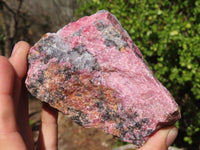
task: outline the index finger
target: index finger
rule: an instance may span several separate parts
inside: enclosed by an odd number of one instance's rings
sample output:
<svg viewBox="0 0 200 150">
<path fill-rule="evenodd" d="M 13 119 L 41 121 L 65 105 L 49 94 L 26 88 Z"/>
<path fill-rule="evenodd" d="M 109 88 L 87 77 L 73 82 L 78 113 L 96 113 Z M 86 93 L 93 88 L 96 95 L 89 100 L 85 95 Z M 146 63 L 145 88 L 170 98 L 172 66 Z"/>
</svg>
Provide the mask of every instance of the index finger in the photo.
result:
<svg viewBox="0 0 200 150">
<path fill-rule="evenodd" d="M 9 59 L 10 62 L 15 70 L 18 77 L 18 78 L 22 79 L 25 75 L 27 70 L 27 58 L 28 52 L 30 48 L 30 46 L 27 42 L 21 41 L 17 43 L 14 48 L 11 56 Z"/>
</svg>

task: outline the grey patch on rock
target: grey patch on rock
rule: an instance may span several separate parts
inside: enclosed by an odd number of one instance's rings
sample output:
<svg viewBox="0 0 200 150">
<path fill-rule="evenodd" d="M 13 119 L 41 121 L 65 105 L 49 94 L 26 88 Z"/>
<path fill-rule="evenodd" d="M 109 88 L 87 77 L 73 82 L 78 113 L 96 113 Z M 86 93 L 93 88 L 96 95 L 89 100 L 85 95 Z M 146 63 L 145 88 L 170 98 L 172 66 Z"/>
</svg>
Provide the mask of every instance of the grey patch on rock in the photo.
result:
<svg viewBox="0 0 200 150">
<path fill-rule="evenodd" d="M 107 25 L 105 25 L 103 21 L 98 21 L 100 22 L 96 22 L 94 23 L 98 31 L 101 31 L 105 29 L 106 27 L 107 29 Z"/>
<path fill-rule="evenodd" d="M 99 68 L 99 66 L 95 57 L 89 52 L 87 50 L 85 45 L 81 45 L 81 44 L 77 46 L 72 49 L 69 48 L 69 44 L 65 44 L 67 43 L 62 39 L 58 37 L 59 36 L 52 34 L 54 35 L 49 35 L 48 37 L 43 39 L 38 42 L 38 48 L 40 53 L 44 55 L 45 56 L 41 57 L 41 62 L 42 60 L 44 64 L 47 64 L 51 59 L 55 58 L 57 61 L 58 62 L 70 62 L 73 66 L 75 70 L 81 70 L 86 69 L 90 71 L 95 70 L 98 68 Z"/>
<path fill-rule="evenodd" d="M 106 39 L 104 43 L 107 47 L 113 46 L 117 47 L 117 43 L 116 45 L 115 41 L 108 39 Z"/>
<path fill-rule="evenodd" d="M 62 60 L 68 58 L 66 55 L 66 52 L 70 50 L 69 47 L 69 45 L 64 42 L 63 39 L 59 38 L 57 35 L 53 34 L 50 35 L 49 34 L 47 38 L 44 38 L 38 42 L 38 49 L 40 53 L 44 55 L 43 59 L 44 63 L 47 63 L 50 59 L 55 58 L 57 58 L 57 60 Z"/>
<path fill-rule="evenodd" d="M 98 112 L 102 112 L 105 108 L 104 103 L 101 101 L 97 101 L 96 104 L 97 109 L 98 107 Z"/>
<path fill-rule="evenodd" d="M 79 29 L 78 31 L 74 32 L 73 36 L 81 36 L 82 30 L 84 28 Z"/>
<path fill-rule="evenodd" d="M 104 29 L 102 37 L 103 37 L 104 40 L 105 38 L 105 44 L 106 46 L 110 46 L 113 45 L 119 49 L 123 48 L 121 47 L 125 47 L 127 46 L 127 42 L 123 40 L 123 38 L 120 32 L 115 29 L 114 28 L 111 24 L 110 26 L 109 26 L 105 29 Z"/>
<path fill-rule="evenodd" d="M 90 52 L 88 52 L 85 45 L 78 45 L 78 46 L 73 48 L 72 51 L 71 50 L 69 54 L 70 60 L 70 61 L 76 68 L 80 70 L 87 69 L 91 71 L 92 70 L 94 70 L 94 68 L 99 68 L 97 67 L 98 65 L 96 59 Z"/>
<path fill-rule="evenodd" d="M 68 107 L 67 109 L 69 114 L 70 119 L 71 119 L 76 123 L 81 126 L 83 126 L 89 123 L 89 120 L 87 119 L 87 115 L 82 112 L 83 111 L 77 110 L 73 108 Z"/>
</svg>

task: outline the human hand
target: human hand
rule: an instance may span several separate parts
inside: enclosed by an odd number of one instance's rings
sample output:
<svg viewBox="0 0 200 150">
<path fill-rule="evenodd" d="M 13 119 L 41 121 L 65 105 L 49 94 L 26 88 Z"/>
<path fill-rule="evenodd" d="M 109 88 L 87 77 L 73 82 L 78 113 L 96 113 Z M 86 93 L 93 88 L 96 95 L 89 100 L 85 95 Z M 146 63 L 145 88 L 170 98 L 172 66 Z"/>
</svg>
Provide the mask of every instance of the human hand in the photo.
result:
<svg viewBox="0 0 200 150">
<path fill-rule="evenodd" d="M 18 42 L 15 46 L 12 53 L 11 57 L 8 59 L 0 55 L 0 149 L 5 150 L 34 150 L 34 143 L 31 129 L 29 125 L 28 110 L 28 103 L 27 92 L 24 83 L 24 77 L 26 73 L 27 69 L 27 57 L 28 51 L 30 47 L 27 42 Z M 41 150 L 39 149 L 46 150 L 44 149 L 53 150 L 57 149 L 57 111 L 52 108 L 47 104 L 43 104 L 41 120 L 40 134 L 39 134 L 37 150 Z"/>
<path fill-rule="evenodd" d="M 176 137 L 178 133 L 178 129 L 175 127 L 174 126 L 170 127 L 161 129 L 151 136 L 143 146 L 139 149 L 137 150 L 167 150 L 170 145 L 172 144 Z"/>
<path fill-rule="evenodd" d="M 28 150 L 34 149 L 34 143 L 31 130 L 29 125 L 28 112 L 28 100 L 26 94 L 26 90 L 23 79 L 26 73 L 27 69 L 27 54 L 30 47 L 27 43 L 23 42 L 18 42 L 13 51 L 12 56 L 8 59 L 2 56 L 0 56 L 0 111 L 0 149 L 7 149 L 12 150 L 17 149 L 21 150 L 30 149 Z M 56 111 L 46 104 L 44 104 L 42 109 L 41 126 L 37 150 L 44 149 L 52 150 L 57 149 L 57 111 Z M 176 128 L 171 127 L 169 128 L 161 129 L 154 134 L 147 142 L 144 146 L 138 150 L 166 150 L 168 146 L 172 144 L 176 137 L 178 132 Z"/>
</svg>

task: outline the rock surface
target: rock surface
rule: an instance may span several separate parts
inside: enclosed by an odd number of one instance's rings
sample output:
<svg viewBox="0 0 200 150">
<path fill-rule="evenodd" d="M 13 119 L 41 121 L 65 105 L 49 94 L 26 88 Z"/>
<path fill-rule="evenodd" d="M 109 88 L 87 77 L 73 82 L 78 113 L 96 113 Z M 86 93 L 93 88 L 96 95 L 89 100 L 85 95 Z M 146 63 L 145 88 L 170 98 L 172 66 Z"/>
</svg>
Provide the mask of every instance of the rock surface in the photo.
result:
<svg viewBox="0 0 200 150">
<path fill-rule="evenodd" d="M 100 11 L 91 16 L 87 16 L 80 19 L 76 22 L 68 24 L 56 33 L 46 33 L 30 50 L 28 58 L 29 66 L 26 82 L 27 87 L 31 94 L 41 100 L 48 103 L 53 107 L 66 114 L 79 125 L 89 128 L 97 128 L 114 135 L 118 137 L 123 141 L 132 143 L 140 146 L 143 145 L 150 135 L 160 128 L 174 124 L 176 120 L 180 119 L 180 111 L 175 101 L 167 90 L 154 76 L 146 64 L 141 53 L 137 47 L 132 41 L 128 34 L 123 28 L 115 16 L 106 11 Z"/>
<path fill-rule="evenodd" d="M 114 150 L 136 150 L 139 148 L 135 145 L 131 144 L 126 144 L 128 145 L 124 145 L 113 149 Z M 170 146 L 169 148 L 168 146 L 168 150 L 183 150 L 185 149 L 179 148 L 178 148 Z M 156 147 L 155 148 L 156 150 Z"/>
</svg>

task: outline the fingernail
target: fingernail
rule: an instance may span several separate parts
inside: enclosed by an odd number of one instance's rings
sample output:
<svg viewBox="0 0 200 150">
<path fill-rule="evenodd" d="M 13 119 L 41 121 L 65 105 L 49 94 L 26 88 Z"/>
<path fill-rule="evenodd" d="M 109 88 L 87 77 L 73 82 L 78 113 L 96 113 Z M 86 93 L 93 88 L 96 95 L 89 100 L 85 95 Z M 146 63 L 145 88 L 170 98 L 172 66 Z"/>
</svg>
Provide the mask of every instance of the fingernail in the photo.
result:
<svg viewBox="0 0 200 150">
<path fill-rule="evenodd" d="M 19 44 L 17 42 L 14 47 L 11 55 L 14 56 L 16 52 L 19 47 Z"/>
<path fill-rule="evenodd" d="M 173 127 L 169 130 L 166 142 L 167 147 L 168 147 L 173 143 L 175 139 L 178 134 L 178 129 L 175 127 Z"/>
<path fill-rule="evenodd" d="M 26 52 L 28 48 L 29 50 L 30 46 L 27 42 L 22 41 L 18 41 L 20 42 L 16 43 L 13 49 L 11 57 L 12 56 L 20 54 L 21 55 L 22 54 L 26 54 L 27 56 L 27 52 L 25 53 L 23 53 L 24 49 Z"/>
</svg>

